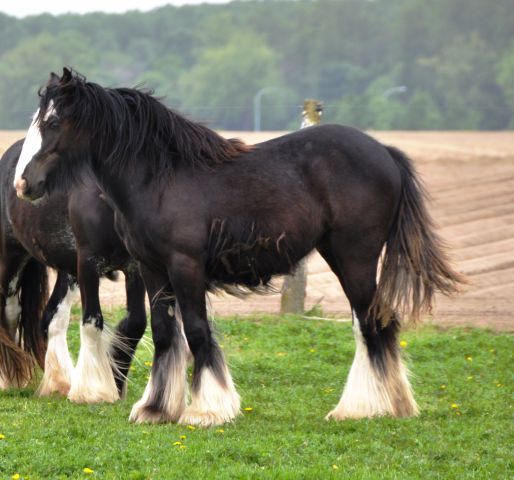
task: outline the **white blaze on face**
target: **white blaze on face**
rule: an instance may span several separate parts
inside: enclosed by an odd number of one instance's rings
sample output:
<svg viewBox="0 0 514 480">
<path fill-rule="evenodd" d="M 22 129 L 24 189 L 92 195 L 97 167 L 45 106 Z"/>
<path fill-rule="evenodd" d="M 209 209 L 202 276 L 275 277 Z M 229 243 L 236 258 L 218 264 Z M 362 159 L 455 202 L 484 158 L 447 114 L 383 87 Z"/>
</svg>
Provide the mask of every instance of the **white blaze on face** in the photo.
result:
<svg viewBox="0 0 514 480">
<path fill-rule="evenodd" d="M 40 130 L 37 121 L 39 113 L 39 108 L 34 115 L 30 126 L 28 130 L 16 168 L 13 185 L 16 188 L 17 183 L 21 178 L 26 167 L 33 157 L 40 149 L 42 145 L 42 139 Z M 53 104 L 53 99 L 49 103 L 47 111 L 44 120 L 47 120 L 55 111 Z"/>
</svg>

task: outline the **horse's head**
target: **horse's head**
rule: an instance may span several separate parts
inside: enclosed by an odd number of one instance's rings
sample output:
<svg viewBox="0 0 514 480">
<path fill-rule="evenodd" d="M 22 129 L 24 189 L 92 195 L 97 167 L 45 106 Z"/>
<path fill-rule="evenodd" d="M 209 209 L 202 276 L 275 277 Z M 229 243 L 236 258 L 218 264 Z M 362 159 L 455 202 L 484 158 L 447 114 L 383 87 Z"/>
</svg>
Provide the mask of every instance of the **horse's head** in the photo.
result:
<svg viewBox="0 0 514 480">
<path fill-rule="evenodd" d="M 70 93 L 71 82 L 76 78 L 66 67 L 61 78 L 52 72 L 50 79 L 44 89 L 40 90 L 40 105 L 34 116 L 26 136 L 15 173 L 14 184 L 18 197 L 33 201 L 37 200 L 52 189 L 47 180 L 67 159 L 72 157 L 73 150 L 77 148 L 79 143 L 77 135 L 73 130 L 71 119 L 66 116 L 66 98 Z"/>
</svg>

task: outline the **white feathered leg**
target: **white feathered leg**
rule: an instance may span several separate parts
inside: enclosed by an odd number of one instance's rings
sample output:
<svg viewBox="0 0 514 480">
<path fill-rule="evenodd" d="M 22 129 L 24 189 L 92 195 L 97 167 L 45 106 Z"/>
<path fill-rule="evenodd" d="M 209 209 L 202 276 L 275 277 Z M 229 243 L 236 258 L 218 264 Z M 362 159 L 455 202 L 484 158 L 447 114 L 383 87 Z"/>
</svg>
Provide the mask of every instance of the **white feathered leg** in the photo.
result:
<svg viewBox="0 0 514 480">
<path fill-rule="evenodd" d="M 100 329 L 96 327 L 94 318 L 90 318 L 80 326 L 81 337 L 81 344 L 76 367 L 72 378 L 72 382 L 68 397 L 71 402 L 84 403 L 114 402 L 120 399 L 113 373 L 114 362 L 110 353 L 110 345 L 112 336 L 106 328 Z"/>
<path fill-rule="evenodd" d="M 48 345 L 45 357 L 45 369 L 42 381 L 37 392 L 40 396 L 45 396 L 56 392 L 63 395 L 67 395 L 70 389 L 73 373 L 73 363 L 68 349 L 67 338 L 67 333 L 70 320 L 71 308 L 77 296 L 77 289 L 71 286 L 58 307 L 49 325 L 48 332 Z"/>
<path fill-rule="evenodd" d="M 141 399 L 133 405 L 129 420 L 136 423 L 155 423 L 176 422 L 184 410 L 186 402 L 187 390 L 186 374 L 188 349 L 183 332 L 183 328 L 180 321 L 174 323 L 175 332 L 171 346 L 159 359 L 154 358 L 151 375 Z"/>
<path fill-rule="evenodd" d="M 221 352 L 218 349 L 213 356 L 213 366 L 204 366 L 193 382 L 191 403 L 186 409 L 180 418 L 179 423 L 184 424 L 198 425 L 204 427 L 208 427 L 233 421 L 240 412 L 240 397 L 236 390 L 230 373 Z"/>
<path fill-rule="evenodd" d="M 399 355 L 385 351 L 383 359 L 383 372 L 370 360 L 367 346 L 361 330 L 357 316 L 353 312 L 353 328 L 356 345 L 355 355 L 342 396 L 337 406 L 327 415 L 327 419 L 332 418 L 339 420 L 350 418 L 354 419 L 386 415 L 399 416 L 408 416 L 417 415 L 419 411 L 413 396 L 406 369 Z"/>
</svg>

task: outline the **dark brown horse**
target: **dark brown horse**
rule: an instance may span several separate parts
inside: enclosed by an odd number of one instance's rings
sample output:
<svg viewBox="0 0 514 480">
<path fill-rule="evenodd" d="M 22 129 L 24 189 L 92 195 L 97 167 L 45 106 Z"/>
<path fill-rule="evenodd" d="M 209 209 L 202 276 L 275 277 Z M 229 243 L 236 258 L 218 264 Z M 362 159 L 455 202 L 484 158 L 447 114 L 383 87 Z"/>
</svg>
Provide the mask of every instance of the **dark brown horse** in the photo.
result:
<svg viewBox="0 0 514 480">
<path fill-rule="evenodd" d="M 112 209 L 101 199 L 99 190 L 91 176 L 83 175 L 78 187 L 69 194 L 55 194 L 34 205 L 17 198 L 13 183 L 16 166 L 22 149 L 23 139 L 7 150 L 0 162 L 1 205 L 0 214 L 0 376 L 4 388 L 13 385 L 24 385 L 31 377 L 33 356 L 42 367 L 46 339 L 48 343 L 44 364 L 45 372 L 38 393 L 45 395 L 57 391 L 76 402 L 116 401 L 124 390 L 126 377 L 135 348 L 146 327 L 145 294 L 144 286 L 135 263 L 131 260 L 113 227 L 114 222 Z M 99 300 L 99 278 L 104 275 L 111 276 L 116 269 L 125 272 L 128 316 L 119 324 L 113 337 L 106 336 Z M 74 369 L 68 350 L 66 337 L 71 307 L 79 284 L 83 309 L 81 331 L 81 346 L 76 367 Z M 43 312 L 46 283 L 46 265 L 59 271 L 53 294 Z M 16 327 L 23 332 L 16 341 Z"/>
<path fill-rule="evenodd" d="M 208 289 L 228 284 L 252 288 L 265 286 L 274 275 L 287 273 L 314 248 L 320 252 L 338 278 L 351 304 L 357 351 L 341 400 L 329 416 L 338 419 L 381 415 L 408 416 L 418 412 L 399 352 L 398 341 L 401 314 L 415 320 L 431 306 L 434 292 L 453 293 L 462 279 L 450 266 L 425 206 L 423 191 L 409 159 L 397 149 L 385 146 L 356 129 L 335 125 L 312 127 L 254 146 L 223 138 L 202 125 L 187 120 L 145 92 L 132 89 L 105 89 L 65 69 L 61 79 L 54 74 L 41 94 L 39 114 L 28 134 L 22 161 L 26 166 L 16 179 L 18 195 L 33 201 L 59 186 L 71 183 L 83 166 L 89 167 L 115 211 L 116 225 L 130 254 L 141 262 L 143 275 L 152 303 L 152 328 L 155 350 L 152 374 L 142 398 L 133 408 L 130 419 L 136 422 L 176 421 L 189 424 L 212 425 L 233 420 L 239 412 L 240 401 L 221 352 L 212 335 L 206 314 L 205 295 Z M 186 338 L 195 360 L 191 405 L 185 406 L 185 356 L 177 321 L 168 315 L 167 296 L 174 295 L 182 313 Z M 384 255 L 378 284 L 377 273 L 380 256 Z"/>
</svg>

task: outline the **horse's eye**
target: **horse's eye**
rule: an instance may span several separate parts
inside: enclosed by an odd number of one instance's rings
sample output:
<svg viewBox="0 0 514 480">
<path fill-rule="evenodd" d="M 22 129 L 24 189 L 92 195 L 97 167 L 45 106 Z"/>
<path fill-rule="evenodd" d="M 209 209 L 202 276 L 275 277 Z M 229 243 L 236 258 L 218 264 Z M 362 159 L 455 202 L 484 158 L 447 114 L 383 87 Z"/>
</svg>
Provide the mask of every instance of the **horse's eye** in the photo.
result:
<svg viewBox="0 0 514 480">
<path fill-rule="evenodd" d="M 58 129 L 60 125 L 58 120 L 51 120 L 47 125 L 47 126 L 50 130 L 54 130 Z"/>
</svg>

